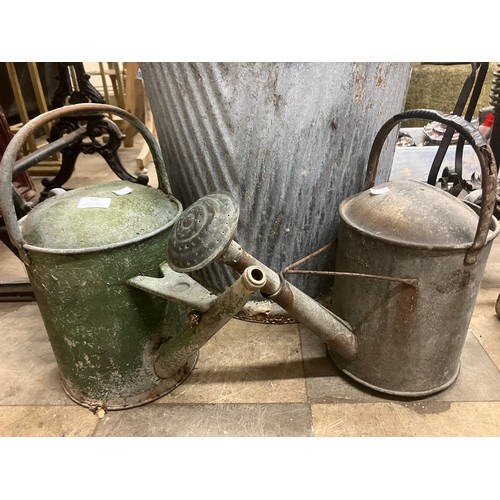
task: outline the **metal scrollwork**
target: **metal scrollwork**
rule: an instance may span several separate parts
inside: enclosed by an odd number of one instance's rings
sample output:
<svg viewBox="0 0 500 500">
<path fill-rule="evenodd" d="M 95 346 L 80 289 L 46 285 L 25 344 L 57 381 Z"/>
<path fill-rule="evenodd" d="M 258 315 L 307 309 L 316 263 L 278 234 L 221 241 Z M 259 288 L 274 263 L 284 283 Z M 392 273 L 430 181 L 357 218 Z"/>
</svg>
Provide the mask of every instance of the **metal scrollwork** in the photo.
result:
<svg viewBox="0 0 500 500">
<path fill-rule="evenodd" d="M 90 116 L 67 116 L 58 120 L 53 124 L 48 142 L 52 142 L 75 130 L 83 125 L 87 128 L 86 138 L 82 138 L 61 150 L 62 157 L 61 168 L 55 177 L 51 179 L 47 178 L 42 179 L 42 184 L 45 188 L 41 195 L 41 199 L 45 199 L 51 189 L 62 187 L 71 177 L 74 172 L 77 159 L 80 154 L 100 154 L 112 170 L 120 179 L 145 185 L 149 182 L 148 176 L 144 175 L 135 176 L 126 171 L 119 157 L 118 152 L 124 137 L 117 125 L 103 114 L 97 113 Z M 85 72 L 83 63 L 58 63 L 59 68 L 58 85 L 52 100 L 52 109 L 62 107 L 67 104 L 90 103 L 105 104 L 104 98 L 90 82 L 90 76 Z M 76 87 L 73 83 L 71 76 L 71 67 L 76 78 Z M 102 140 L 105 136 L 107 140 Z"/>
</svg>

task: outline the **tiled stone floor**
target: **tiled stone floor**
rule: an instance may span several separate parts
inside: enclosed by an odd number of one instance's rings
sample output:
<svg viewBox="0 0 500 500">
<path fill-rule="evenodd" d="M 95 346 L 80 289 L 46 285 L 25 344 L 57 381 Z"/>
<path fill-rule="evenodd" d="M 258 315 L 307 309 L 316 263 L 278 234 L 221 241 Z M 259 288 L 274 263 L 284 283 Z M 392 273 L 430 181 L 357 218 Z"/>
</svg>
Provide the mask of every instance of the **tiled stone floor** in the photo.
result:
<svg viewBox="0 0 500 500">
<path fill-rule="evenodd" d="M 477 436 L 500 437 L 500 323 L 493 308 L 500 289 L 500 241 L 494 243 L 474 312 L 462 358 L 462 368 L 457 382 L 446 391 L 421 400 L 387 397 L 365 388 L 341 374 L 327 356 L 322 342 L 300 325 L 265 325 L 232 320 L 202 348 L 196 368 L 187 380 L 171 393 L 151 404 L 129 410 L 109 412 L 101 418 L 69 400 L 61 388 L 58 371 L 36 302 L 0 302 L 0 436 L 284 436 L 319 437 L 388 436 Z M 114 177 L 100 159 L 83 157 L 69 185 L 73 187 Z M 7 281 L 24 278 L 24 270 L 15 257 L 2 245 L 0 249 L 0 280 Z M 126 165 L 133 161 L 137 147 L 123 150 L 122 157 Z"/>
</svg>

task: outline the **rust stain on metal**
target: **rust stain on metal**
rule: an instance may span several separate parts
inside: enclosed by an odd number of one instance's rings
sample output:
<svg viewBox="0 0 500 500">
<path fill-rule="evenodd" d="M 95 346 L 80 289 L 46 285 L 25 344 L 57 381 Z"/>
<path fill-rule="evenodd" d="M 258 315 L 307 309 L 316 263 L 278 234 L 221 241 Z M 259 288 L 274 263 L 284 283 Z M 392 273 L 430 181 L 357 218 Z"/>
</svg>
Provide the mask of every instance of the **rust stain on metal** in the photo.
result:
<svg viewBox="0 0 500 500">
<path fill-rule="evenodd" d="M 365 84 L 366 77 L 360 70 L 356 64 L 354 72 L 354 87 L 353 102 L 361 102 L 364 96 L 365 92 L 365 87 L 364 82 Z"/>
<path fill-rule="evenodd" d="M 275 92 L 272 97 L 273 97 L 273 103 L 275 111 L 277 111 L 279 110 L 282 98 L 282 97 L 279 93 Z"/>
<path fill-rule="evenodd" d="M 382 75 L 383 69 L 383 65 L 379 65 L 377 71 L 377 73 L 376 86 L 379 87 L 382 85 L 384 80 L 383 79 Z"/>
<path fill-rule="evenodd" d="M 187 318 L 186 323 L 189 326 L 194 326 L 198 325 L 201 319 L 201 313 L 200 313 L 196 311 L 193 311 L 188 314 Z"/>
<path fill-rule="evenodd" d="M 438 280 L 433 284 L 436 288 L 436 292 L 443 294 L 448 294 L 452 295 L 457 293 L 469 286 L 473 279 L 474 278 L 471 274 L 470 270 L 466 269 L 458 270 L 438 276 Z"/>
<path fill-rule="evenodd" d="M 262 324 L 294 324 L 298 322 L 292 318 L 288 316 L 277 317 L 275 316 L 271 316 L 267 313 L 260 313 L 258 312 L 253 314 L 244 314 L 240 313 L 235 316 L 238 320 L 239 319 L 250 322 Z"/>
<path fill-rule="evenodd" d="M 286 310 L 292 309 L 294 304 L 294 296 L 287 281 L 284 285 L 276 294 L 272 296 L 273 300 Z"/>
</svg>

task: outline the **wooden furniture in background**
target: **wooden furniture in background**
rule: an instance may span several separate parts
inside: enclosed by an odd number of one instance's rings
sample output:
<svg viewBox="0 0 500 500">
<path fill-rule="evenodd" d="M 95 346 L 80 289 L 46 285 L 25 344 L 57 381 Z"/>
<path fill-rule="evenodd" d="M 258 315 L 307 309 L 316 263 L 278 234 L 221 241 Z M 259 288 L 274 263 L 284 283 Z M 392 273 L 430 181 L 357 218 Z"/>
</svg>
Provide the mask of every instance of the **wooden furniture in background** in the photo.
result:
<svg viewBox="0 0 500 500">
<path fill-rule="evenodd" d="M 14 133 L 30 120 L 30 117 L 26 105 L 22 87 L 21 87 L 16 69 L 15 64 L 11 62 L 6 62 L 7 71 L 9 76 L 10 83 L 21 121 L 21 123 L 10 126 L 10 130 Z M 35 96 L 38 110 L 38 114 L 48 111 L 48 107 L 41 81 L 37 65 L 35 62 L 27 62 L 31 83 Z M 61 165 L 61 158 L 59 154 L 56 154 L 38 165 L 32 172 L 33 175 L 50 175 L 56 173 L 59 169 Z M 33 152 L 37 150 L 41 141 L 36 139 L 34 136 L 30 136 L 24 149 L 25 153 Z M 46 124 L 43 128 L 45 136 L 48 137 L 50 133 L 50 125 Z"/>
<path fill-rule="evenodd" d="M 94 68 L 89 70 L 89 74 L 95 77 L 100 76 L 104 98 L 106 102 L 125 109 L 142 121 L 156 137 L 156 133 L 151 108 L 147 97 L 139 63 L 135 62 L 98 62 L 98 71 L 94 62 L 88 65 L 94 64 Z M 124 147 L 133 147 L 137 131 L 134 127 L 117 117 L 110 117 L 120 128 L 125 135 L 123 143 Z M 144 145 L 136 159 L 137 173 L 146 173 L 148 164 L 152 159 L 148 146 Z"/>
<path fill-rule="evenodd" d="M 126 83 L 125 104 L 125 109 L 141 120 L 152 133 L 156 137 L 155 127 L 150 105 L 146 92 L 144 83 L 138 62 L 129 62 L 125 64 Z M 136 159 L 137 168 L 139 172 L 146 172 L 148 163 L 152 160 L 150 149 L 145 143 Z M 138 131 L 133 127 L 130 126 L 125 129 L 125 136 L 124 143 L 125 147 L 132 147 L 134 143 L 134 138 Z"/>
</svg>

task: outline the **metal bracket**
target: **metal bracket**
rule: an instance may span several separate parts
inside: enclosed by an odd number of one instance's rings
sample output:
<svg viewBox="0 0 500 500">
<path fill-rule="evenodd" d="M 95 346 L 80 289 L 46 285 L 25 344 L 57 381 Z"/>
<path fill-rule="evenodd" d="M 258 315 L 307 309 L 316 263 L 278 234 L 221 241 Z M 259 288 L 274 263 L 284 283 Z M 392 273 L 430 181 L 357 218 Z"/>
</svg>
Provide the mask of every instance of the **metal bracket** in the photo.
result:
<svg viewBox="0 0 500 500">
<path fill-rule="evenodd" d="M 186 274 L 173 271 L 165 261 L 159 266 L 163 278 L 156 278 L 145 276 L 137 276 L 127 280 L 127 284 L 165 299 L 171 300 L 181 304 L 189 306 L 198 311 L 205 312 L 210 308 L 218 296 L 210 292 L 196 281 Z"/>
</svg>

